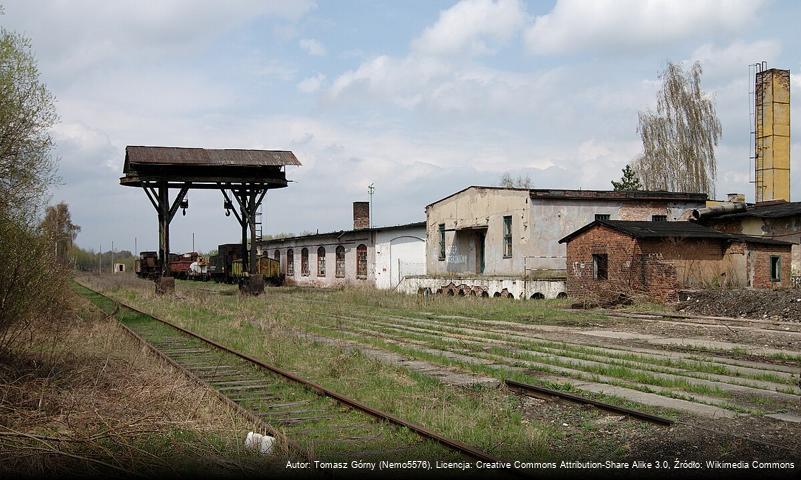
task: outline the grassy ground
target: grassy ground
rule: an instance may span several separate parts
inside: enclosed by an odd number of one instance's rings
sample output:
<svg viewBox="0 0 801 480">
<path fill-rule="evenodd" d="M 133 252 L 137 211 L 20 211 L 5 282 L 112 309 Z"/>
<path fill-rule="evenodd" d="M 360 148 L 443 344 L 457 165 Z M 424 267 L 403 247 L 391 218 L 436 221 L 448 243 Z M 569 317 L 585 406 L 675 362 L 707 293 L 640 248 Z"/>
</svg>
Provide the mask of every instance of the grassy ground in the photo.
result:
<svg viewBox="0 0 801 480">
<path fill-rule="evenodd" d="M 244 450 L 242 445 L 246 434 L 252 427 L 206 390 L 197 386 L 144 350 L 116 324 L 83 299 L 76 295 L 58 330 L 43 324 L 32 330 L 26 342 L 10 352 L 0 363 L 0 476 L 98 475 L 102 474 L 190 476 L 216 474 L 245 475 L 278 468 L 282 457 L 263 458 Z"/>
<path fill-rule="evenodd" d="M 664 349 L 665 354 L 639 352 L 612 343 L 582 344 L 573 340 L 548 337 L 539 330 L 548 325 L 556 329 L 608 329 L 627 325 L 631 320 L 607 317 L 594 311 L 565 311 L 567 300 L 524 302 L 510 300 L 443 297 L 426 298 L 365 289 L 320 290 L 291 287 L 272 289 L 259 298 L 240 298 L 234 287 L 205 283 L 179 282 L 175 297 L 155 297 L 152 284 L 131 279 L 87 278 L 95 287 L 214 339 L 301 374 L 338 391 L 498 455 L 542 459 L 565 458 L 623 458 L 634 449 L 655 448 L 670 440 L 667 450 L 676 454 L 690 444 L 685 438 L 697 437 L 708 457 L 741 453 L 745 447 L 694 428 L 682 432 L 680 441 L 675 438 L 680 428 L 667 435 L 658 427 L 631 420 L 617 420 L 597 410 L 521 399 L 504 389 L 447 387 L 424 375 L 372 360 L 355 351 L 312 341 L 309 334 L 351 341 L 401 353 L 406 356 L 501 379 L 506 378 L 571 390 L 575 381 L 594 381 L 717 406 L 739 412 L 758 413 L 775 410 L 780 404 L 768 396 L 733 393 L 732 387 L 753 385 L 779 392 L 792 389 L 797 377 L 778 370 L 743 368 L 733 359 L 709 355 L 701 349 Z M 596 396 L 607 401 L 681 419 L 687 415 L 632 403 L 618 398 Z M 479 361 L 462 361 L 456 355 L 462 354 Z"/>
</svg>

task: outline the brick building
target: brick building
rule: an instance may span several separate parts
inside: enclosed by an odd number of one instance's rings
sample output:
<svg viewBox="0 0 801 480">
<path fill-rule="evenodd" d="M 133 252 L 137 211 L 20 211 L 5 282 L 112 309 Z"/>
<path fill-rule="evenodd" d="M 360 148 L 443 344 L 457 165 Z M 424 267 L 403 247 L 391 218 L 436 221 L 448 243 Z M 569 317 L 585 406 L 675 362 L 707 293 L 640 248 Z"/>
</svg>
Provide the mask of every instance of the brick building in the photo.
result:
<svg viewBox="0 0 801 480">
<path fill-rule="evenodd" d="M 731 287 L 776 288 L 791 286 L 791 243 L 766 238 L 720 232 L 693 222 L 655 222 L 598 220 L 584 226 L 559 241 L 567 246 L 567 268 L 566 289 L 569 296 L 580 298 L 587 295 L 597 298 L 607 298 L 620 294 L 642 294 L 661 301 L 676 300 L 678 290 L 686 288 Z"/>
<path fill-rule="evenodd" d="M 790 242 L 794 244 L 792 250 L 792 265 L 793 275 L 801 275 L 801 202 L 786 202 L 782 200 L 775 200 L 755 204 L 735 203 L 707 208 L 694 210 L 692 220 L 720 231 L 724 232 L 757 236 Z"/>
</svg>

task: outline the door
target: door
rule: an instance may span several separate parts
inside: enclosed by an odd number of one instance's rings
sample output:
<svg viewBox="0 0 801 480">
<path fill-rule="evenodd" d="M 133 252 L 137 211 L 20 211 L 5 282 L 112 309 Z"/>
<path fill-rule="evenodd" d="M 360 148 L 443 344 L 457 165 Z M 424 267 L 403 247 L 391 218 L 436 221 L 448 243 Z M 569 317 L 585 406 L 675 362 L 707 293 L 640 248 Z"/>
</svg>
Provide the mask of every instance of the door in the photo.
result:
<svg viewBox="0 0 801 480">
<path fill-rule="evenodd" d="M 485 246 L 486 230 L 482 229 L 476 232 L 476 250 L 477 254 L 476 269 L 477 269 L 476 273 L 483 274 L 485 269 Z"/>
</svg>

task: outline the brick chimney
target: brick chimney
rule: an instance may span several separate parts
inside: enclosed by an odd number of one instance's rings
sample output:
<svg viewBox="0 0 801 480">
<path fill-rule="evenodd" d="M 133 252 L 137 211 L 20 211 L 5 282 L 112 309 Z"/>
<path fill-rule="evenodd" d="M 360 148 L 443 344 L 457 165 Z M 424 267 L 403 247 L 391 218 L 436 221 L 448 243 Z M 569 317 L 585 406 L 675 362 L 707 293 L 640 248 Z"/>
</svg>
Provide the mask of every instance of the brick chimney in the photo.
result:
<svg viewBox="0 0 801 480">
<path fill-rule="evenodd" d="M 370 209 L 369 202 L 353 202 L 353 229 L 364 229 L 369 228 L 370 224 Z"/>
</svg>

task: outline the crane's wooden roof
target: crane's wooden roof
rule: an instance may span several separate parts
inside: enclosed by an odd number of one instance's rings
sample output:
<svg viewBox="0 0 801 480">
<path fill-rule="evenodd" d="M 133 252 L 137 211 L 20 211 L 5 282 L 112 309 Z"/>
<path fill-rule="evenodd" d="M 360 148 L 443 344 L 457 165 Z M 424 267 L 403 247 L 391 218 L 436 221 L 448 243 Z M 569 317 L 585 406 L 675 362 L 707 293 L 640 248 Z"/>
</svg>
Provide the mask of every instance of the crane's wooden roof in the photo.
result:
<svg viewBox="0 0 801 480">
<path fill-rule="evenodd" d="M 220 184 L 257 184 L 272 188 L 286 187 L 287 182 L 284 170 L 284 166 L 302 166 L 292 151 L 274 150 L 227 149 L 217 149 L 151 146 L 127 146 L 123 171 L 124 176 L 120 180 L 121 184 L 127 186 L 139 186 L 151 182 L 166 181 L 170 183 L 192 182 L 194 188 L 215 188 Z"/>
</svg>

